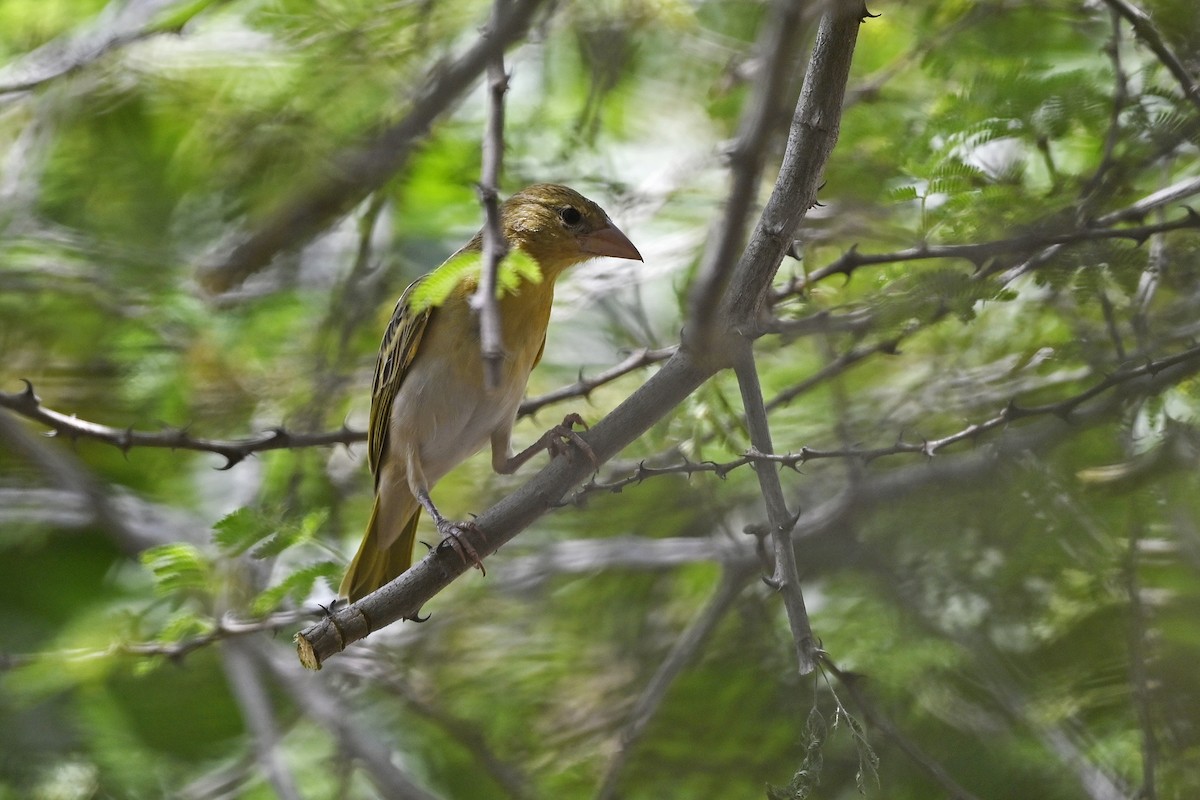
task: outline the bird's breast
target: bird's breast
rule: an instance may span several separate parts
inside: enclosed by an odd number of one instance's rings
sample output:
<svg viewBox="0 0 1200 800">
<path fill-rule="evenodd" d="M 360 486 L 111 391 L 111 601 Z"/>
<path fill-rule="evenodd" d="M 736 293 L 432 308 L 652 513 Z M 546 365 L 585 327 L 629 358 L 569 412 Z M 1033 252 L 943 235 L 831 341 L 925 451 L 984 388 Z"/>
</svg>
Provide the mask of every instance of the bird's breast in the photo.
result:
<svg viewBox="0 0 1200 800">
<path fill-rule="evenodd" d="M 493 432 L 513 424 L 531 372 L 544 341 L 549 318 L 552 288 L 527 283 L 519 294 L 506 296 L 500 303 L 503 351 L 500 385 L 489 391 L 485 384 L 477 315 L 471 310 L 466 296 L 452 296 L 432 315 L 415 358 L 410 365 L 394 401 L 389 439 L 393 459 L 402 464 L 415 446 L 430 485 L 488 443 Z"/>
</svg>

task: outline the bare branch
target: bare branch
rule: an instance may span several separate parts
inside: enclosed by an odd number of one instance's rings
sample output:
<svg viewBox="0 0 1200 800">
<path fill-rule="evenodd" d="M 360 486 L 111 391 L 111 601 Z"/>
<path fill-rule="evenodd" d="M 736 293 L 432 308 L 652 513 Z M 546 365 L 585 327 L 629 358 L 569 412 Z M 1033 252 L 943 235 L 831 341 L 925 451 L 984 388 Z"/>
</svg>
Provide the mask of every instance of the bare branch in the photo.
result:
<svg viewBox="0 0 1200 800">
<path fill-rule="evenodd" d="M 1110 7 L 1131 23 L 1136 35 L 1148 46 L 1179 83 L 1185 97 L 1200 110 L 1200 88 L 1194 78 L 1183 63 L 1167 45 L 1148 14 L 1125 0 L 1104 0 Z"/>
<path fill-rule="evenodd" d="M 818 649 L 815 643 L 802 592 L 791 533 L 800 513 L 793 515 L 787 508 L 777 468 L 768 461 L 754 459 L 753 464 L 767 511 L 773 545 L 775 565 L 774 573 L 767 583 L 782 595 L 797 653 L 800 675 L 813 672 Z M 770 429 L 750 339 L 744 339 L 742 347 L 735 360 L 735 369 L 741 394 L 754 455 L 772 456 L 773 452 Z"/>
<path fill-rule="evenodd" d="M 1110 12 L 1112 35 L 1106 50 L 1112 65 L 1114 82 L 1112 108 L 1099 164 L 1091 177 L 1083 186 L 1077 220 L 1079 224 L 1084 224 L 1094 206 L 1103 198 L 1106 181 L 1116 163 L 1115 156 L 1116 148 L 1121 136 L 1121 117 L 1129 98 L 1128 83 L 1121 59 L 1121 36 L 1120 14 L 1113 8 Z"/>
<path fill-rule="evenodd" d="M 199 3 L 174 0 L 155 0 L 155 2 L 127 3 L 111 2 L 87 30 L 79 31 L 54 39 L 6 66 L 0 73 L 0 95 L 31 91 L 66 75 L 80 71 L 113 51 L 159 34 L 180 32 L 185 24 L 212 4 L 215 0 Z M 173 5 L 181 7 L 173 12 L 164 11 Z"/>
<path fill-rule="evenodd" d="M 790 0 L 775 0 L 761 25 L 756 49 L 762 63 L 752 96 L 740 120 L 738 135 L 728 153 L 731 166 L 730 187 L 722 217 L 716 225 L 705 250 L 689 300 L 689 321 L 686 334 L 696 339 L 692 345 L 702 352 L 712 348 L 711 339 L 718 330 L 711 322 L 731 276 L 734 257 L 744 240 L 747 223 L 759 189 L 772 129 L 784 110 L 784 92 L 804 18 L 804 5 Z"/>
<path fill-rule="evenodd" d="M 496 52 L 488 62 L 487 75 L 489 90 L 488 116 L 482 151 L 482 172 L 479 193 L 485 214 L 483 237 L 483 261 L 479 284 L 471 304 L 478 314 L 480 322 L 481 354 L 486 385 L 489 390 L 495 390 L 500 384 L 504 352 L 499 304 L 496 297 L 497 272 L 509 249 L 503 233 L 498 196 L 504 149 L 504 98 L 508 85 L 502 49 Z M 494 0 L 491 20 L 486 36 L 496 35 L 500 24 L 502 0 Z"/>
<path fill-rule="evenodd" d="M 771 283 L 803 217 L 814 203 L 825 165 L 838 137 L 842 105 L 859 25 L 867 13 L 863 3 L 844 0 L 830 0 L 820 21 L 810 63 L 795 111 L 779 176 L 749 243 L 735 269 L 731 283 L 723 301 L 723 318 L 728 328 L 749 332 L 755 328 Z"/>
<path fill-rule="evenodd" d="M 49 427 L 54 435 L 74 441 L 93 440 L 114 446 L 125 452 L 138 447 L 160 448 L 214 453 L 227 459 L 221 469 L 229 469 L 253 454 L 272 450 L 359 444 L 366 441 L 366 432 L 344 426 L 338 430 L 313 433 L 295 433 L 279 426 L 254 436 L 231 440 L 215 440 L 191 435 L 187 428 L 169 429 L 154 433 L 107 426 L 47 408 L 27 380 L 26 390 L 14 393 L 0 392 L 0 406 Z M 621 362 L 591 378 L 580 377 L 576 382 L 523 402 L 518 413 L 519 417 L 529 416 L 549 405 L 578 397 L 587 397 L 592 391 L 638 369 L 665 361 L 679 348 L 675 345 L 658 349 L 639 349 Z"/>
<path fill-rule="evenodd" d="M 1104 227 L 1131 220 L 1141 220 L 1151 212 L 1182 201 L 1200 194 L 1200 176 L 1182 179 L 1139 200 L 1127 207 L 1097 218 L 1095 222 L 1097 226 Z"/>
<path fill-rule="evenodd" d="M 229 642 L 222 649 L 222 664 L 230 690 L 239 708 L 246 729 L 251 733 L 252 745 L 262 773 L 280 800 L 301 800 L 294 779 L 284 762 L 279 749 L 280 735 L 271 699 L 266 690 L 257 663 L 242 642 Z"/>
<path fill-rule="evenodd" d="M 340 430 L 321 433 L 292 433 L 280 427 L 252 437 L 236 440 L 215 440 L 193 437 L 184 429 L 165 430 L 156 434 L 112 427 L 79 419 L 44 407 L 30 382 L 25 381 L 26 389 L 18 393 L 0 392 L 0 405 L 50 427 L 55 435 L 71 439 L 93 439 L 113 445 L 125 452 L 134 447 L 142 447 L 191 450 L 219 454 L 227 460 L 221 469 L 228 469 L 254 453 L 271 450 L 342 444 L 348 445 L 365 441 L 367 434 L 343 426 Z"/>
<path fill-rule="evenodd" d="M 553 403 L 578 397 L 588 397 L 592 391 L 638 369 L 664 361 L 676 352 L 679 346 L 671 346 L 655 350 L 643 348 L 634 352 L 623 361 L 592 378 L 586 378 L 581 374 L 575 383 L 523 401 L 519 408 L 518 417 L 532 415 L 544 407 Z"/>
<path fill-rule="evenodd" d="M 336 738 L 340 747 L 361 764 L 381 797 L 391 800 L 438 800 L 435 796 L 421 787 L 405 772 L 396 766 L 393 751 L 381 743 L 373 732 L 367 730 L 347 712 L 349 703 L 330 682 L 316 682 L 297 672 L 293 663 L 285 663 L 277 650 L 258 646 L 256 656 L 271 669 L 280 685 L 290 694 L 297 707 L 320 728 L 329 732 Z"/>
<path fill-rule="evenodd" d="M 942 245 L 922 244 L 916 247 L 888 253 L 862 254 L 855 246 L 833 262 L 804 276 L 798 276 L 772 294 L 774 303 L 799 292 L 833 275 L 842 274 L 848 278 L 858 268 L 865 266 L 934 259 L 963 259 L 971 262 L 985 274 L 993 274 L 997 269 L 994 260 L 1003 255 L 1039 252 L 1051 247 L 1067 246 L 1089 241 L 1116 239 L 1127 239 L 1140 244 L 1155 235 L 1177 230 L 1200 230 L 1200 215 L 1190 210 L 1184 216 L 1173 221 L 1125 228 L 1106 227 L 1081 229 L 1057 233 L 1037 233 L 988 242 Z"/>
<path fill-rule="evenodd" d="M 506 6 L 508 11 L 490 33 L 481 37 L 455 61 L 436 66 L 421 84 L 423 88 L 404 118 L 358 147 L 342 153 L 320 182 L 281 208 L 264 224 L 241 241 L 218 263 L 201 266 L 198 279 L 210 292 L 219 293 L 235 287 L 266 266 L 278 252 L 305 244 L 332 222 L 345 214 L 368 194 L 380 187 L 404 166 L 414 147 L 428 132 L 434 121 L 457 103 L 495 56 L 524 35 L 543 0 L 514 0 Z"/>
<path fill-rule="evenodd" d="M 698 658 L 702 648 L 752 578 L 751 570 L 726 568 L 722 573 L 719 583 L 706 604 L 677 639 L 675 643 L 639 696 L 618 739 L 617 748 L 610 757 L 601 778 L 595 800 L 611 800 L 617 796 L 621 773 L 650 722 L 664 700 L 669 689 L 681 672 Z"/>
<path fill-rule="evenodd" d="M 398 696 L 411 711 L 437 726 L 473 756 L 479 764 L 510 796 L 519 800 L 533 797 L 529 777 L 514 765 L 500 757 L 484 736 L 477 722 L 457 716 L 431 700 L 417 689 L 410 680 L 398 675 L 393 664 L 367 654 L 358 657 L 339 660 L 339 671 L 363 678 L 374 686 Z"/>
<path fill-rule="evenodd" d="M 84 662 L 122 656 L 142 658 L 162 657 L 174 662 L 180 662 L 193 652 L 213 644 L 264 632 L 274 634 L 303 620 L 318 618 L 324 613 L 319 610 L 281 611 L 261 619 L 243 619 L 227 614 L 216 620 L 210 631 L 176 641 L 115 642 L 103 649 L 82 649 L 26 654 L 5 654 L 0 667 L 0 671 L 20 667 L 39 661 L 62 662 Z"/>
</svg>

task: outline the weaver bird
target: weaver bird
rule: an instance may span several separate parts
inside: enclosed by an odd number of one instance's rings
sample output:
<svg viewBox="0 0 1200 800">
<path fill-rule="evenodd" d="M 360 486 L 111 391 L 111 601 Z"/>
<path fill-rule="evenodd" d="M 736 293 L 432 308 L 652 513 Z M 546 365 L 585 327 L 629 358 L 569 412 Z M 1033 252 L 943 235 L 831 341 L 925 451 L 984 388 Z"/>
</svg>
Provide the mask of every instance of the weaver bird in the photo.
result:
<svg viewBox="0 0 1200 800">
<path fill-rule="evenodd" d="M 511 448 L 511 434 L 530 373 L 543 355 L 556 278 L 568 267 L 598 256 L 641 260 L 640 253 L 597 204 L 564 186 L 539 183 L 512 196 L 501 206 L 501 227 L 508 246 L 536 262 L 540 276 L 522 272 L 498 301 L 504 353 L 498 387 L 489 390 L 485 382 L 478 317 L 469 303 L 478 285 L 478 269 L 464 273 L 435 304 L 422 300 L 422 289 L 436 285 L 438 270 L 415 281 L 400 297 L 384 335 L 374 374 L 368 434 L 368 461 L 375 478 L 375 499 L 365 535 L 339 591 L 353 602 L 389 582 L 410 568 L 418 519 L 423 508 L 430 515 L 441 535 L 462 550 L 457 538 L 464 524 L 445 519 L 430 498 L 429 491 L 442 476 L 490 442 L 493 469 L 500 474 L 512 473 L 539 451 L 553 447 L 565 432 L 561 425 L 515 456 Z M 461 262 L 460 256 L 482 252 L 482 230 L 443 265 L 443 270 Z"/>
</svg>

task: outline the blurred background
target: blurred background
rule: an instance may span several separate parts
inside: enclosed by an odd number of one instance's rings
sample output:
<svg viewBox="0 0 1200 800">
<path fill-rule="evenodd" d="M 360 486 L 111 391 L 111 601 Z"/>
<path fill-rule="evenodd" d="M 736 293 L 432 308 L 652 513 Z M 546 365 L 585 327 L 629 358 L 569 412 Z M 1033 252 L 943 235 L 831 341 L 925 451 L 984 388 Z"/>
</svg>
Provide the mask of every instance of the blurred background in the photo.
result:
<svg viewBox="0 0 1200 800">
<path fill-rule="evenodd" d="M 478 42 L 492 5 L 480 0 L 0 0 L 0 642 L 0 798 L 838 798 L 1180 798 L 1200 796 L 1200 500 L 1198 489 L 1200 219 L 1186 207 L 1200 196 L 1200 19 L 1191 0 L 878 2 L 861 28 L 840 133 L 821 191 L 779 273 L 757 349 L 777 451 L 806 455 L 782 471 L 813 626 L 831 663 L 800 678 L 781 601 L 763 582 L 752 530 L 766 522 L 735 381 L 718 375 L 554 511 L 428 604 L 429 622 L 394 624 L 309 673 L 298 665 L 290 636 L 323 613 L 364 528 L 373 493 L 362 442 L 376 350 L 397 295 L 469 238 L 483 219 L 476 194 L 487 97 L 478 78 L 430 98 L 431 80 Z M 541 2 L 509 51 L 504 195 L 535 181 L 566 182 L 599 202 L 642 251 L 646 262 L 592 261 L 561 279 L 545 357 L 529 384 L 531 399 L 627 364 L 631 369 L 525 416 L 515 435 L 519 447 L 573 410 L 594 423 L 632 391 L 679 340 L 688 288 L 729 187 L 729 145 L 762 74 L 771 3 L 735 0 Z M 483 511 L 529 475 L 495 476 L 484 453 L 439 483 L 434 499 L 452 517 Z M 768 141 L 759 202 L 771 191 L 821 3 L 812 3 Z M 437 114 L 365 185 L 343 168 L 411 111 L 432 104 Z M 240 457 L 195 447 L 195 440 L 270 439 L 273 428 L 328 437 Z M 49 437 L 39 407 L 113 428 L 107 435 Z M 322 210 L 264 244 L 284 210 L 308 203 Z M 350 174 L 343 197 L 321 204 L 331 180 Z"/>
</svg>

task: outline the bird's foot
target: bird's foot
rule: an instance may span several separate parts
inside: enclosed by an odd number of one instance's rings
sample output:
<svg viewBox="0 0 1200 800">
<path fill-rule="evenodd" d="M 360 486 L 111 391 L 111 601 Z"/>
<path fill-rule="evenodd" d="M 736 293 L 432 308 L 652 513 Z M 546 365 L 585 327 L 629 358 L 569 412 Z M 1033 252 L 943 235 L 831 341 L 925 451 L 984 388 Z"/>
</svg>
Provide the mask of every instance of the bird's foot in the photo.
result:
<svg viewBox="0 0 1200 800">
<path fill-rule="evenodd" d="M 573 448 L 583 453 L 591 462 L 594 467 L 598 469 L 599 462 L 594 452 L 591 448 L 574 429 L 575 424 L 587 431 L 588 425 L 578 413 L 573 412 L 566 415 L 561 423 L 550 429 L 546 434 L 546 448 L 552 458 L 564 454 L 570 456 Z"/>
<path fill-rule="evenodd" d="M 442 541 L 437 545 L 439 549 L 445 547 L 452 549 L 462 559 L 464 564 L 469 563 L 481 571 L 486 577 L 486 570 L 478 553 L 464 534 L 471 533 L 476 533 L 486 538 L 482 530 L 472 521 L 455 522 L 442 518 L 436 522 L 439 531 L 443 537 Z"/>
</svg>

